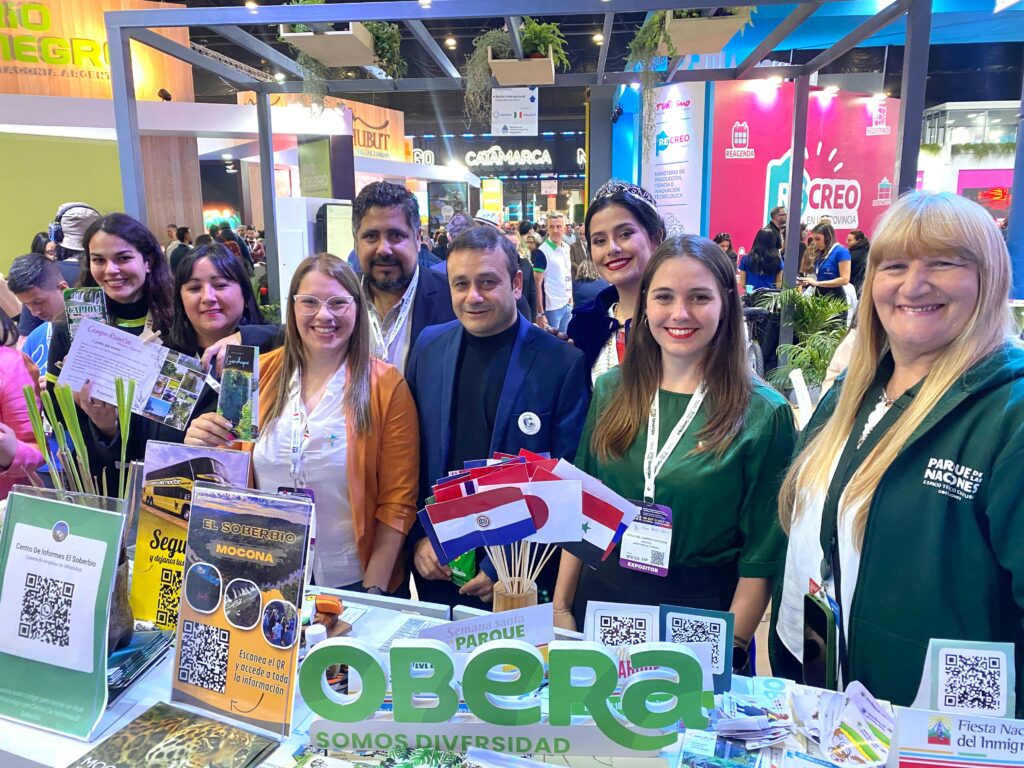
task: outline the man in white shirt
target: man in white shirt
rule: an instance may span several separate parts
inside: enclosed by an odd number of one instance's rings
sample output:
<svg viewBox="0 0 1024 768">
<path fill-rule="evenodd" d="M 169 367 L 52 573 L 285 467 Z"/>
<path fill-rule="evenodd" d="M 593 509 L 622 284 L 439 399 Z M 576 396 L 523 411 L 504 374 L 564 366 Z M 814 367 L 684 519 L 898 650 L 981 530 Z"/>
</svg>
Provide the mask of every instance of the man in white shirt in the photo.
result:
<svg viewBox="0 0 1024 768">
<path fill-rule="evenodd" d="M 419 268 L 420 218 L 417 198 L 402 186 L 388 182 L 373 182 L 362 189 L 353 204 L 353 229 L 356 253 L 362 274 L 362 285 L 370 320 L 372 353 L 397 367 L 403 373 L 410 350 L 423 327 L 455 320 L 448 283 L 443 274 Z"/>
<path fill-rule="evenodd" d="M 538 313 L 535 321 L 542 327 L 551 327 L 561 333 L 565 333 L 570 319 L 572 308 L 572 283 L 570 249 L 564 242 L 565 220 L 561 214 L 553 213 L 547 217 L 547 239 L 533 255 L 533 268 L 537 291 Z"/>
</svg>

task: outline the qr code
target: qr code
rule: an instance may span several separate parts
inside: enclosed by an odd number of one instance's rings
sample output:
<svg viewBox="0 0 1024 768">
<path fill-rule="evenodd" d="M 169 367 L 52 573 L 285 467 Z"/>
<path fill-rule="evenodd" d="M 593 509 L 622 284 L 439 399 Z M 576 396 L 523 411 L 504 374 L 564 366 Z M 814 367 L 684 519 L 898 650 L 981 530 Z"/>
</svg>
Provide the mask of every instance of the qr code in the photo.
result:
<svg viewBox="0 0 1024 768">
<path fill-rule="evenodd" d="M 649 618 L 645 616 L 611 615 L 601 615 L 599 619 L 598 632 L 598 642 L 605 645 L 614 646 L 634 645 L 649 642 Z"/>
<path fill-rule="evenodd" d="M 36 640 L 59 647 L 67 647 L 69 643 L 70 613 L 75 584 L 27 572 L 18 627 L 19 637 L 31 640 Z"/>
<path fill-rule="evenodd" d="M 156 623 L 161 626 L 174 626 L 177 622 L 180 600 L 183 570 L 179 568 L 162 567 L 161 571 L 156 616 Z"/>
<path fill-rule="evenodd" d="M 679 615 L 669 616 L 668 631 L 671 643 L 705 643 L 710 645 L 711 651 L 711 665 L 715 674 L 720 674 L 722 670 L 721 654 L 725 631 L 725 623 L 718 619 Z"/>
<path fill-rule="evenodd" d="M 944 650 L 939 678 L 939 693 L 940 709 L 947 712 L 962 713 L 978 712 L 1001 715 L 1001 703 L 1007 683 L 1006 656 L 1000 653 L 960 650 Z"/>
<path fill-rule="evenodd" d="M 229 653 L 229 634 L 228 630 L 189 620 L 182 622 L 180 658 L 178 676 L 179 681 L 224 694 L 226 684 Z"/>
<path fill-rule="evenodd" d="M 651 564 L 657 566 L 665 566 L 665 552 L 658 550 L 652 550 L 650 556 Z"/>
</svg>

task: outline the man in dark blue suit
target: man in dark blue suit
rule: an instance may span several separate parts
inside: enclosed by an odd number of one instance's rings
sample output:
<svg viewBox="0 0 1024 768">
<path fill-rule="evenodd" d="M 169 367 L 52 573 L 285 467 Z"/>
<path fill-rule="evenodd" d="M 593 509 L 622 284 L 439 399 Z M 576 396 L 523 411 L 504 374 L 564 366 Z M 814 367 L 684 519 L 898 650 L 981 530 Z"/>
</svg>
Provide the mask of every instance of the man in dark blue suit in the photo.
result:
<svg viewBox="0 0 1024 768">
<path fill-rule="evenodd" d="M 451 244 L 447 264 L 453 307 L 457 321 L 425 329 L 419 336 L 405 374 L 418 406 L 421 441 L 421 503 L 430 493 L 430 486 L 451 471 L 461 469 L 464 461 L 490 457 L 496 451 L 515 454 L 521 449 L 573 459 L 587 412 L 589 395 L 588 372 L 582 352 L 534 326 L 517 312 L 516 301 L 521 292 L 523 277 L 515 248 L 495 227 L 479 226 L 466 231 Z M 452 605 L 460 603 L 479 607 L 491 600 L 494 570 L 478 551 L 476 576 L 460 589 L 451 582 L 451 569 L 440 563 L 418 522 L 408 537 L 414 564 L 413 573 L 420 599 Z M 554 567 L 537 584 L 542 594 L 553 587 Z"/>
<path fill-rule="evenodd" d="M 404 187 L 390 182 L 374 182 L 363 188 L 353 203 L 353 229 L 356 254 L 362 275 L 362 284 L 370 319 L 372 353 L 391 363 L 404 372 L 410 351 L 425 327 L 455 320 L 448 283 L 445 277 L 419 264 L 420 238 L 420 217 L 417 198 Z"/>
</svg>

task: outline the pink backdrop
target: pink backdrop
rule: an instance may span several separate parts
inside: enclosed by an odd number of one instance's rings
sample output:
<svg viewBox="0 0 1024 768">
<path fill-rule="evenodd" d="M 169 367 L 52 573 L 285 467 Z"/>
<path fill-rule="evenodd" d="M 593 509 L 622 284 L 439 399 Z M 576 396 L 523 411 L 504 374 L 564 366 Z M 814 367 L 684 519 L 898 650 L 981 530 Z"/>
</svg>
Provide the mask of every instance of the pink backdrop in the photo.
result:
<svg viewBox="0 0 1024 768">
<path fill-rule="evenodd" d="M 845 92 L 830 95 L 813 88 L 809 102 L 802 218 L 811 227 L 825 214 L 831 217 L 841 243 L 851 229 L 864 230 L 870 240 L 876 220 L 893 201 L 892 181 L 897 147 L 899 101 Z M 756 231 L 767 223 L 769 210 L 779 204 L 790 207 L 790 222 L 796 221 L 789 199 L 790 151 L 794 89 L 793 83 L 772 84 L 766 81 L 717 82 L 714 89 L 710 215 L 710 235 L 728 231 L 733 237 L 733 249 L 749 248 Z"/>
</svg>

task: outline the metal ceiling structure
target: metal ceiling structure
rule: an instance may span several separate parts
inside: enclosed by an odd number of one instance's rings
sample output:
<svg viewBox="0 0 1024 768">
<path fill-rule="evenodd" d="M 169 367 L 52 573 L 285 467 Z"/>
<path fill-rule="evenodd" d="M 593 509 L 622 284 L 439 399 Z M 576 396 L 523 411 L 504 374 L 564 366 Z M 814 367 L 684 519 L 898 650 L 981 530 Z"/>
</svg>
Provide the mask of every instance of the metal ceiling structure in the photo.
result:
<svg viewBox="0 0 1024 768">
<path fill-rule="evenodd" d="M 294 78 L 302 78 L 302 69 L 289 57 L 240 27 L 256 25 L 303 24 L 315 30 L 329 29 L 333 23 L 391 21 L 403 24 L 443 75 L 392 80 L 368 79 L 331 80 L 326 83 L 329 94 L 462 90 L 462 76 L 428 30 L 427 23 L 449 20 L 504 19 L 516 56 L 523 56 L 518 24 L 523 15 L 542 17 L 551 12 L 551 0 L 477 0 L 471 4 L 454 0 L 433 0 L 425 5 L 414 0 L 378 1 L 350 3 L 116 11 L 106 13 L 116 130 L 126 212 L 142 220 L 147 218 L 130 43 L 133 39 L 221 77 L 240 90 L 256 91 L 267 260 L 271 287 L 277 285 L 277 253 L 270 95 L 303 91 L 301 79 L 266 82 L 156 34 L 152 29 L 180 27 L 209 29 Z M 774 76 L 795 79 L 797 97 L 793 125 L 793 147 L 805 145 L 807 98 L 812 75 L 898 19 L 906 18 L 906 39 L 900 121 L 900 146 L 896 179 L 899 192 L 915 188 L 931 25 L 932 0 L 897 0 L 860 24 L 806 64 L 787 66 L 758 66 L 765 56 L 829 0 L 761 0 L 740 5 L 796 5 L 738 66 L 713 69 L 684 69 L 679 58 L 671 62 L 662 82 L 725 80 Z M 634 71 L 607 71 L 609 48 L 616 16 L 663 10 L 666 0 L 562 0 L 557 16 L 588 16 L 602 18 L 604 34 L 595 71 L 557 74 L 552 88 L 603 87 L 634 83 L 638 78 Z M 803 152 L 793 152 L 790 199 L 802 198 Z M 709 0 L 677 0 L 671 4 L 675 9 L 707 9 Z M 786 251 L 796 253 L 799 230 L 793 226 L 788 233 Z M 787 260 L 787 281 L 795 278 L 796 260 Z M 518 15 L 508 15 L 511 5 Z"/>
</svg>

